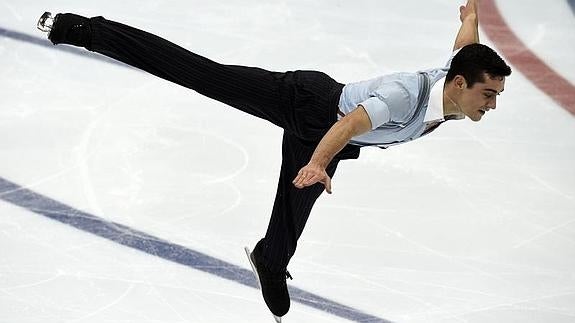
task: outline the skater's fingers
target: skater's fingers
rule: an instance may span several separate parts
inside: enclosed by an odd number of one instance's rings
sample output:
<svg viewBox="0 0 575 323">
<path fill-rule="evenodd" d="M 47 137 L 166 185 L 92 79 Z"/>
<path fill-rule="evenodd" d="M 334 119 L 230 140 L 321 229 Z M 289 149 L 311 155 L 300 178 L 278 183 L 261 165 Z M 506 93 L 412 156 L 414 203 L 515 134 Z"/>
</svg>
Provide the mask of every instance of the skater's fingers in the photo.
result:
<svg viewBox="0 0 575 323">
<path fill-rule="evenodd" d="M 324 169 L 316 165 L 308 164 L 299 170 L 298 174 L 292 182 L 297 188 L 301 189 L 306 187 L 311 186 L 317 183 L 321 183 L 325 185 L 330 179 Z M 329 190 L 331 193 L 331 185 Z"/>
<path fill-rule="evenodd" d="M 305 173 L 298 177 L 294 183 L 296 187 L 301 188 L 307 187 L 312 185 L 318 182 L 320 178 L 316 175 L 308 173 Z"/>
<path fill-rule="evenodd" d="M 326 192 L 329 194 L 332 194 L 331 183 L 331 178 L 328 176 L 327 175 L 325 179 L 322 183 L 324 184 Z"/>
<path fill-rule="evenodd" d="M 310 186 L 322 181 L 323 179 L 322 175 L 320 174 L 313 174 L 313 175 L 306 179 L 303 184 L 307 187 L 308 186 Z"/>
<path fill-rule="evenodd" d="M 307 180 L 313 176 L 309 171 L 301 171 L 300 175 L 299 173 L 298 175 L 294 181 L 294 183 L 302 184 L 307 181 Z"/>
<path fill-rule="evenodd" d="M 305 172 L 300 175 L 299 174 L 293 182 L 293 183 L 296 187 L 301 189 L 302 188 L 312 185 L 317 182 L 317 180 L 315 176 L 309 173 Z"/>
<path fill-rule="evenodd" d="M 297 187 L 299 188 L 303 188 L 304 186 L 305 180 L 306 182 L 307 173 L 301 173 L 296 177 L 292 183 Z"/>
<path fill-rule="evenodd" d="M 302 181 L 312 176 L 314 172 L 312 168 L 308 165 L 306 165 L 299 170 L 298 173 L 293 181 L 294 185 L 297 181 L 298 182 Z"/>
<path fill-rule="evenodd" d="M 301 183 L 305 178 L 307 175 L 307 173 L 303 167 L 298 173 L 294 180 L 293 179 L 292 183 L 297 185 Z"/>
</svg>

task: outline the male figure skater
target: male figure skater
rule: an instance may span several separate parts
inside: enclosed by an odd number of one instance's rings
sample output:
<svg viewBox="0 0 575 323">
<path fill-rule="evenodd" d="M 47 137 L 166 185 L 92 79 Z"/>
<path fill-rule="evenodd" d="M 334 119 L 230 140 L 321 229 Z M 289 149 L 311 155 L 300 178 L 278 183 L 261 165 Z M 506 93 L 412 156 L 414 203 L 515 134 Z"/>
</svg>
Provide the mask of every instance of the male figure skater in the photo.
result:
<svg viewBox="0 0 575 323">
<path fill-rule="evenodd" d="M 416 139 L 431 132 L 445 121 L 467 118 L 478 122 L 488 110 L 496 109 L 496 98 L 504 89 L 505 77 L 510 75 L 511 69 L 492 49 L 479 43 L 476 0 L 469 0 L 460 9 L 461 26 L 455 40 L 454 51 L 446 66 L 414 73 L 396 73 L 357 83 L 341 84 L 322 72 L 310 71 L 271 72 L 260 68 L 220 64 L 193 53 L 155 35 L 100 17 L 89 18 L 67 13 L 54 16 L 46 12 L 39 20 L 38 27 L 47 33 L 53 44 L 67 44 L 83 47 L 131 65 L 257 117 L 267 120 L 283 129 L 282 162 L 274 205 L 266 234 L 248 254 L 260 285 L 265 302 L 278 321 L 289 310 L 290 300 L 286 284 L 287 268 L 315 201 L 324 190 L 331 194 L 331 179 L 340 160 L 358 159 L 361 146 L 376 146 L 384 148 Z"/>
</svg>

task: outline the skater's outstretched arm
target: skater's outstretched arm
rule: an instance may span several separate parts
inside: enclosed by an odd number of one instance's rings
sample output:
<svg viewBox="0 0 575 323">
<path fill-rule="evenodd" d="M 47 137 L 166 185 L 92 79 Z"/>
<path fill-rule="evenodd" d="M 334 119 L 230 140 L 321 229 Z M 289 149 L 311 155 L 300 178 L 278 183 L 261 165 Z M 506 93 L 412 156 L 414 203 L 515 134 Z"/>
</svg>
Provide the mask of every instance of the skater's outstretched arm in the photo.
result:
<svg viewBox="0 0 575 323">
<path fill-rule="evenodd" d="M 316 148 L 312 157 L 309 163 L 299 171 L 292 183 L 298 188 L 304 188 L 321 182 L 325 187 L 327 192 L 331 194 L 331 179 L 327 174 L 325 170 L 327 166 L 338 152 L 350 141 L 352 137 L 359 135 L 371 130 L 371 121 L 365 109 L 360 105 L 359 107 L 334 124 L 322 139 Z M 460 7 L 460 19 L 462 24 L 458 32 L 453 49 L 456 50 L 470 44 L 479 43 L 478 27 L 477 0 L 467 0 L 466 5 Z"/>
<path fill-rule="evenodd" d="M 363 106 L 359 105 L 356 109 L 335 123 L 325 135 L 316 148 L 309 163 L 299 171 L 297 177 L 293 180 L 293 184 L 298 188 L 304 188 L 321 182 L 325 187 L 326 191 L 331 195 L 331 179 L 326 172 L 326 168 L 336 154 L 344 148 L 353 137 L 364 133 L 370 130 L 372 125 L 369 117 Z"/>
<path fill-rule="evenodd" d="M 468 0 L 466 5 L 460 7 L 460 19 L 462 24 L 458 32 L 453 49 L 454 51 L 467 45 L 475 43 L 479 43 L 478 24 L 479 20 L 477 10 L 477 0 Z"/>
</svg>

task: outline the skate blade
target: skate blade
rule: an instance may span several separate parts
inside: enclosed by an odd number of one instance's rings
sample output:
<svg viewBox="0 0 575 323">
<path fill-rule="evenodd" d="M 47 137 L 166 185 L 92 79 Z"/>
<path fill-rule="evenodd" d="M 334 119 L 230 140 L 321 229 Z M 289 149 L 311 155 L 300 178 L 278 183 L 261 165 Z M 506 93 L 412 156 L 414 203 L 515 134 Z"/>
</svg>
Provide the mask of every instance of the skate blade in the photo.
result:
<svg viewBox="0 0 575 323">
<path fill-rule="evenodd" d="M 49 12 L 45 12 L 39 19 L 37 23 L 37 28 L 42 31 L 45 32 L 50 32 L 52 28 L 53 24 L 53 18 L 51 13 Z"/>
<path fill-rule="evenodd" d="M 251 266 L 253 272 L 255 276 L 258 286 L 258 287 L 261 291 L 261 285 L 259 277 L 257 273 L 257 270 L 251 256 L 251 251 L 247 245 L 244 249 L 246 253 L 246 255 Z"/>
<path fill-rule="evenodd" d="M 244 249 L 246 253 L 246 255 L 251 266 L 253 272 L 256 278 L 257 283 L 258 285 L 258 287 L 261 291 L 261 285 L 255 264 L 251 256 L 251 251 L 247 245 Z M 274 315 L 272 313 L 272 315 L 274 318 L 276 323 L 280 323 L 282 322 L 282 318 Z"/>
</svg>

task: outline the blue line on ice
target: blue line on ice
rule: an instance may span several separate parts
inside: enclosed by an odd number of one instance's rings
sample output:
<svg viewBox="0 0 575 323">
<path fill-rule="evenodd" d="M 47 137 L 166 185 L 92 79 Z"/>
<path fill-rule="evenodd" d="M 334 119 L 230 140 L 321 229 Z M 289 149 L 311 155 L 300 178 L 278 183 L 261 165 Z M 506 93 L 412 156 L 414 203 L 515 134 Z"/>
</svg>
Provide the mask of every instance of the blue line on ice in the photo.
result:
<svg viewBox="0 0 575 323">
<path fill-rule="evenodd" d="M 0 177 L 0 199 L 35 213 L 84 231 L 140 251 L 229 280 L 257 289 L 257 284 L 251 271 L 202 253 L 158 238 L 118 223 L 114 223 L 71 207 L 18 185 Z M 389 321 L 373 316 L 295 287 L 289 287 L 292 300 L 339 317 L 356 322 L 374 322 L 389 323 Z M 238 247 L 238 252 L 242 252 L 242 248 Z"/>
</svg>

